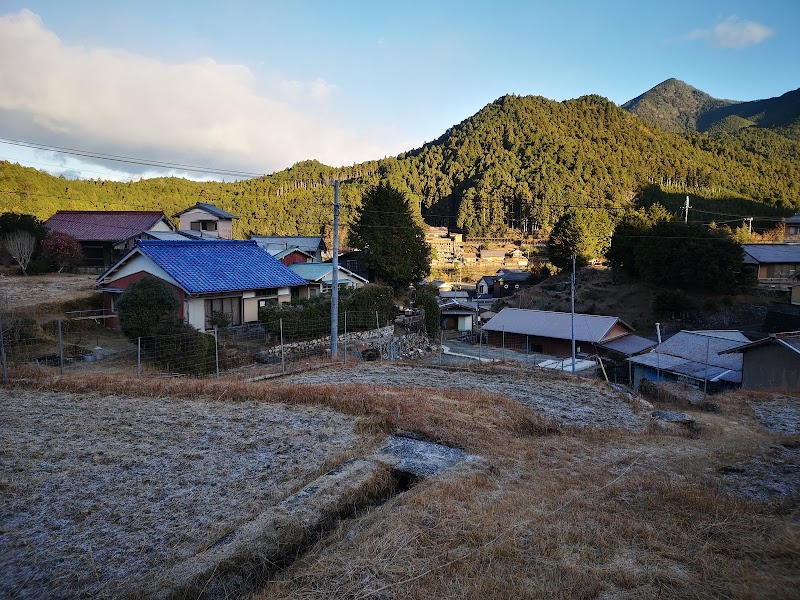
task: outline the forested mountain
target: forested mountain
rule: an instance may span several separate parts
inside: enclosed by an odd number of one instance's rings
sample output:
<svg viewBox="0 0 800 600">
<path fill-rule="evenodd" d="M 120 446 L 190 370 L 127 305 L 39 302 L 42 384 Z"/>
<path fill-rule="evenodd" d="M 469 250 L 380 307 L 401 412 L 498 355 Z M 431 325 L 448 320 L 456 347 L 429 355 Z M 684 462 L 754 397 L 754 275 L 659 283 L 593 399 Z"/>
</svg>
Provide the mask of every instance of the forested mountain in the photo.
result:
<svg viewBox="0 0 800 600">
<path fill-rule="evenodd" d="M 769 130 L 795 140 L 800 140 L 800 89 L 788 92 L 779 97 L 746 102 L 717 99 L 677 79 L 668 79 L 634 99 L 624 103 L 622 107 L 649 124 L 670 132 L 683 133 L 696 131 L 713 133 L 724 132 L 730 133 L 752 127 Z"/>
<path fill-rule="evenodd" d="M 234 235 L 245 238 L 248 233 L 319 234 L 332 222 L 332 178 L 342 181 L 343 224 L 353 221 L 365 188 L 385 179 L 403 191 L 429 224 L 457 226 L 474 235 L 498 235 L 510 227 L 526 230 L 550 226 L 569 207 L 590 207 L 618 214 L 617 208 L 661 201 L 672 207 L 672 200 L 690 193 L 694 207 L 746 215 L 785 215 L 800 207 L 800 143 L 770 130 L 705 133 L 671 133 L 655 127 L 601 97 L 592 95 L 559 103 L 539 97 L 506 96 L 496 100 L 431 143 L 395 157 L 335 169 L 311 160 L 272 175 L 244 181 L 201 183 L 172 178 L 153 179 L 127 183 L 68 180 L 0 161 L 0 210 L 30 213 L 45 219 L 58 209 L 161 209 L 169 216 L 201 200 L 238 215 Z M 710 107 L 715 102 L 697 94 L 695 104 Z M 733 105 L 721 105 L 709 110 L 723 109 Z M 696 112 L 697 119 L 710 112 Z"/>
</svg>

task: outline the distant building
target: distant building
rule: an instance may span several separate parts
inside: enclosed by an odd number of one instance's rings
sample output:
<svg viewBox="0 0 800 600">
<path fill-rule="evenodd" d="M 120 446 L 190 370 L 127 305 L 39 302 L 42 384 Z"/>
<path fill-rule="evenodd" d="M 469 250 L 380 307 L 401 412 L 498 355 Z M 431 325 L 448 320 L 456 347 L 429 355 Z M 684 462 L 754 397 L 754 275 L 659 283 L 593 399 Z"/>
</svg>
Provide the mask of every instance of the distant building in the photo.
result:
<svg viewBox="0 0 800 600">
<path fill-rule="evenodd" d="M 511 308 L 505 308 L 482 327 L 490 345 L 499 346 L 562 357 L 571 355 L 572 319 L 571 313 Z M 634 329 L 618 317 L 582 314 L 576 314 L 574 321 L 576 352 L 588 354 L 602 353 L 600 346 L 632 334 Z"/>
<path fill-rule="evenodd" d="M 173 215 L 173 218 L 180 218 L 179 230 L 196 232 L 201 236 L 229 240 L 233 239 L 233 220 L 239 218 L 209 203 L 199 202 L 193 206 Z"/>
<path fill-rule="evenodd" d="M 176 229 L 162 211 L 65 211 L 59 210 L 43 224 L 48 230 L 66 234 L 79 241 L 84 253 L 86 266 L 100 269 L 108 267 L 116 261 L 121 254 L 131 249 L 138 239 L 145 237 L 147 233 L 155 232 L 170 233 Z"/>
<path fill-rule="evenodd" d="M 800 274 L 800 244 L 742 244 L 745 265 L 752 265 L 757 271 L 758 284 L 787 288 L 798 281 L 796 277 Z"/>
<path fill-rule="evenodd" d="M 788 218 L 784 222 L 784 241 L 787 243 L 800 243 L 800 212 Z"/>
<path fill-rule="evenodd" d="M 323 262 L 327 249 L 325 242 L 321 236 L 273 236 L 251 235 L 250 239 L 255 240 L 261 248 L 274 256 L 286 250 L 296 248 L 313 256 L 313 262 Z"/>
</svg>

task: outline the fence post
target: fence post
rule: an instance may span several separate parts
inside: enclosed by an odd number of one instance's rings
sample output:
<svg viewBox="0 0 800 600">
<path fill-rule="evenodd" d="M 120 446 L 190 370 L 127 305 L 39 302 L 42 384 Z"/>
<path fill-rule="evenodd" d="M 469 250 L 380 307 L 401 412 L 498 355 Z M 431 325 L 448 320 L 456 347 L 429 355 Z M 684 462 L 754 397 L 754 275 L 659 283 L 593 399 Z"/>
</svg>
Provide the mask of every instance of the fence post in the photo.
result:
<svg viewBox="0 0 800 600">
<path fill-rule="evenodd" d="M 219 382 L 220 376 L 219 360 L 218 343 L 218 327 L 216 324 L 214 327 L 215 355 L 216 378 Z"/>
<path fill-rule="evenodd" d="M 281 373 L 285 375 L 285 352 L 284 347 L 283 324 L 283 320 L 282 318 L 279 320 L 280 330 L 281 357 Z"/>
<path fill-rule="evenodd" d="M 479 328 L 479 363 L 482 362 L 482 329 Z"/>
<path fill-rule="evenodd" d="M 0 361 L 2 364 L 2 383 L 7 385 L 8 381 L 6 361 L 5 345 L 3 333 L 2 315 L 0 315 Z"/>
<path fill-rule="evenodd" d="M 59 359 L 60 375 L 63 376 L 64 372 L 64 361 L 63 342 L 62 325 L 62 321 L 60 318 L 58 321 L 59 353 Z"/>
<path fill-rule="evenodd" d="M 440 361 L 440 367 L 443 363 L 443 337 L 444 333 L 442 328 L 440 331 L 440 357 L 439 355 Z"/>
<path fill-rule="evenodd" d="M 137 337 L 137 377 L 141 379 L 141 337 Z"/>
<path fill-rule="evenodd" d="M 375 312 L 376 320 L 376 324 L 378 340 L 379 360 L 381 361 L 383 360 L 382 347 L 382 339 L 379 320 L 379 315 L 378 311 Z"/>
<path fill-rule="evenodd" d="M 345 310 L 344 315 L 344 328 L 343 351 L 343 363 L 346 364 L 347 354 L 347 313 Z"/>
</svg>

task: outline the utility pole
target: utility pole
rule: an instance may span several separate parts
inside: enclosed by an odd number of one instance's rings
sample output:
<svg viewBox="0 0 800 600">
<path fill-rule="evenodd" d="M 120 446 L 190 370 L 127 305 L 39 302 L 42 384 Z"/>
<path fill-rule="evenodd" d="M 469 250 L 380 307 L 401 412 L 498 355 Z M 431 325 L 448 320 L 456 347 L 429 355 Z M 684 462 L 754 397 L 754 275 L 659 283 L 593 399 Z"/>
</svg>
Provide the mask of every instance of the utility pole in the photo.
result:
<svg viewBox="0 0 800 600">
<path fill-rule="evenodd" d="M 571 372 L 575 374 L 575 347 L 576 349 L 575 340 L 575 331 L 574 327 L 575 315 L 575 273 L 576 255 L 572 254 L 572 272 L 570 281 L 571 287 Z"/>
<path fill-rule="evenodd" d="M 687 194 L 684 206 L 684 223 L 688 225 L 688 213 L 690 208 L 692 208 L 689 204 L 689 197 Z"/>
<path fill-rule="evenodd" d="M 748 223 L 748 230 L 750 237 L 752 234 L 752 225 L 753 217 L 748 217 L 746 219 Z"/>
<path fill-rule="evenodd" d="M 332 270 L 331 305 L 331 359 L 334 360 L 338 357 L 338 262 L 339 240 L 339 181 L 334 179 L 334 220 Z"/>
</svg>

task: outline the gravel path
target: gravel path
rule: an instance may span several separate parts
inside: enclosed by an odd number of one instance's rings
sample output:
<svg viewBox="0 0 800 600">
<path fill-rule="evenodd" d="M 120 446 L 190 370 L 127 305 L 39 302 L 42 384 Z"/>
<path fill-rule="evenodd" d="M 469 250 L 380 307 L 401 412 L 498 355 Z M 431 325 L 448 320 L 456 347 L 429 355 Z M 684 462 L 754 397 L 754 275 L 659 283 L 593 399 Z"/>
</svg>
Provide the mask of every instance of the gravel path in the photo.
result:
<svg viewBox="0 0 800 600">
<path fill-rule="evenodd" d="M 647 418 L 635 414 L 627 400 L 620 394 L 599 382 L 578 377 L 571 381 L 566 381 L 560 378 L 541 379 L 530 376 L 522 369 L 495 369 L 484 372 L 444 369 L 404 364 L 367 362 L 348 368 L 321 369 L 310 373 L 291 375 L 285 379 L 291 383 L 314 384 L 358 384 L 374 386 L 408 387 L 444 389 L 478 390 L 513 399 L 547 417 L 552 418 L 568 426 L 587 427 L 620 428 L 641 431 L 647 426 Z"/>
<path fill-rule="evenodd" d="M 352 418 L 323 408 L 247 402 L 234 403 L 196 401 L 165 398 L 157 400 L 0 390 L 0 598 L 116 597 L 154 571 L 197 552 L 310 481 L 326 460 L 356 447 L 359 439 Z"/>
</svg>

